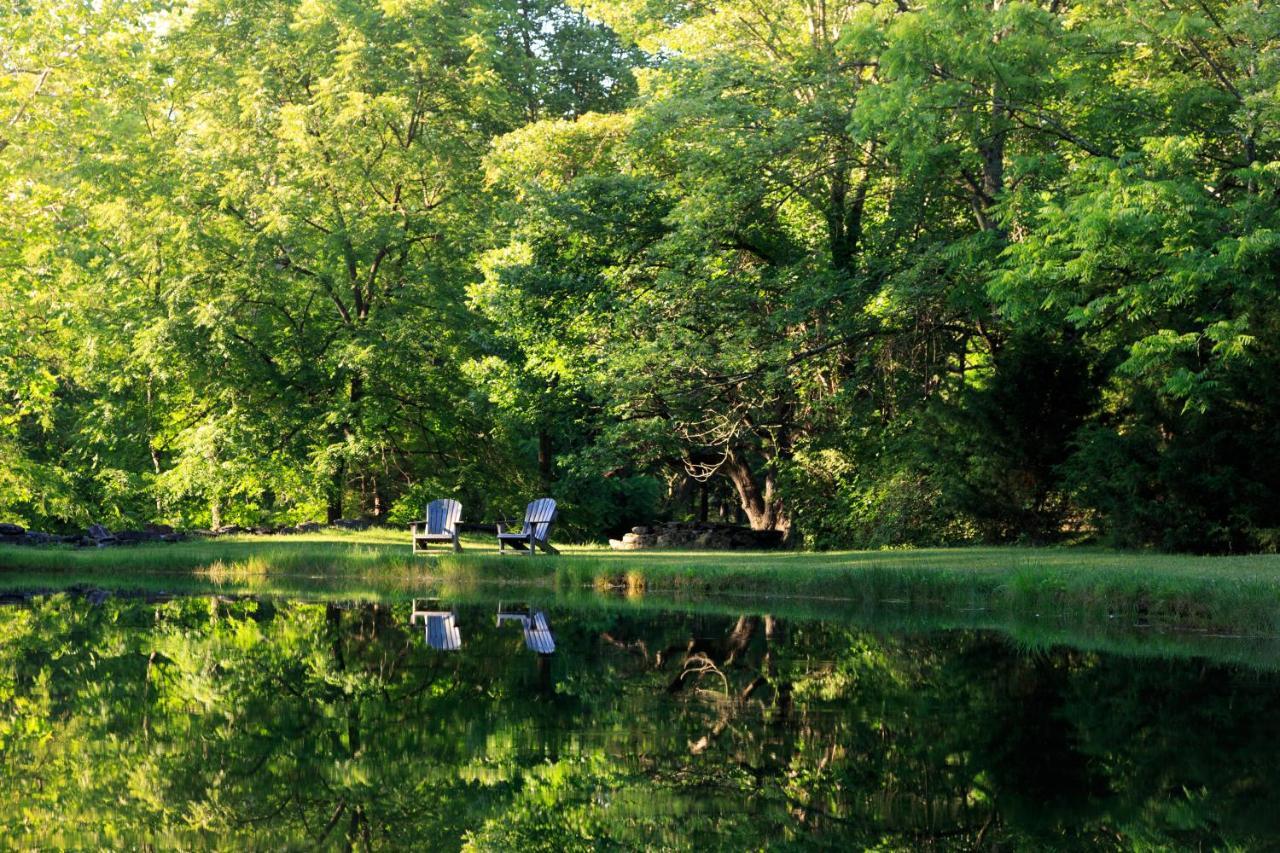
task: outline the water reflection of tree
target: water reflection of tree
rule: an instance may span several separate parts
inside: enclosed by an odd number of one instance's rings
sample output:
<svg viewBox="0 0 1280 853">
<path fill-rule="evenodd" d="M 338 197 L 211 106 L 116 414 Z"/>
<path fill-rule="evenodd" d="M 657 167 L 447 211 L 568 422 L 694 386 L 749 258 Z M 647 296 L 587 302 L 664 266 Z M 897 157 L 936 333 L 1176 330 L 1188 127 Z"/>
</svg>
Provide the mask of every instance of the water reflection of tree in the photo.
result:
<svg viewBox="0 0 1280 853">
<path fill-rule="evenodd" d="M 715 709 L 704 731 L 688 742 L 688 752 L 694 759 L 715 748 L 746 776 L 728 777 L 735 794 L 752 798 L 751 807 L 790 818 L 783 822 L 789 841 L 839 836 L 872 844 L 891 836 L 910 844 L 947 839 L 970 839 L 980 843 L 994 821 L 991 804 L 969 798 L 971 783 L 962 765 L 949 774 L 947 764 L 902 750 L 896 745 L 902 737 L 912 741 L 910 727 L 916 715 L 901 708 L 893 721 L 864 714 L 869 704 L 885 711 L 899 698 L 897 687 L 920 676 L 909 657 L 899 662 L 873 643 L 843 632 L 807 626 L 798 657 L 780 620 L 743 615 L 720 637 L 696 637 L 668 646 L 654 655 L 654 665 L 661 670 L 675 660 L 676 675 L 665 687 L 670 694 L 688 693 Z M 810 659 L 813 650 L 838 650 L 846 643 L 849 655 Z M 800 709 L 793 714 L 796 693 L 804 699 Z"/>
<path fill-rule="evenodd" d="M 1280 781 L 1271 721 L 1279 705 L 1275 680 L 1191 662 L 1134 662 L 1064 650 L 1028 656 L 987 635 L 884 636 L 834 625 L 782 623 L 766 616 L 727 620 L 587 611 L 556 617 L 559 655 L 541 659 L 524 651 L 518 632 L 468 629 L 462 654 L 431 653 L 399 609 L 374 603 L 348 605 L 188 599 L 159 604 L 109 600 L 100 607 L 56 596 L 26 608 L 0 608 L 0 828 L 7 838 L 49 846 L 332 846 L 381 847 L 429 839 L 433 848 L 560 850 L 634 847 L 876 846 L 888 848 L 1254 846 L 1280 831 L 1268 794 Z M 463 612 L 464 625 L 484 625 L 488 619 Z"/>
</svg>

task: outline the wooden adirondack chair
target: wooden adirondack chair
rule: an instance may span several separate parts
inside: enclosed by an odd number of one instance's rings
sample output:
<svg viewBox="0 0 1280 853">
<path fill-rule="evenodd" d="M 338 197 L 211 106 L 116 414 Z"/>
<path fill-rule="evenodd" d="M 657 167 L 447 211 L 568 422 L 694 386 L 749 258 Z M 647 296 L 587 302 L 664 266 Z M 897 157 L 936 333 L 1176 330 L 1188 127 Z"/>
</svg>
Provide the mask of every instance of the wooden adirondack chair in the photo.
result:
<svg viewBox="0 0 1280 853">
<path fill-rule="evenodd" d="M 447 499 L 439 499 L 427 505 L 425 521 L 411 523 L 413 554 L 427 553 L 431 542 L 451 542 L 454 552 L 461 552 L 461 548 L 457 526 L 461 516 L 462 506 L 458 501 Z"/>
<path fill-rule="evenodd" d="M 508 545 L 518 548 L 518 553 L 526 553 L 531 556 L 536 555 L 536 548 L 541 548 L 550 555 L 560 553 L 549 542 L 550 533 L 556 518 L 556 502 L 550 498 L 540 498 L 527 505 L 522 528 L 519 532 L 507 532 L 503 523 L 497 524 L 497 535 L 500 553 L 505 554 Z"/>
</svg>

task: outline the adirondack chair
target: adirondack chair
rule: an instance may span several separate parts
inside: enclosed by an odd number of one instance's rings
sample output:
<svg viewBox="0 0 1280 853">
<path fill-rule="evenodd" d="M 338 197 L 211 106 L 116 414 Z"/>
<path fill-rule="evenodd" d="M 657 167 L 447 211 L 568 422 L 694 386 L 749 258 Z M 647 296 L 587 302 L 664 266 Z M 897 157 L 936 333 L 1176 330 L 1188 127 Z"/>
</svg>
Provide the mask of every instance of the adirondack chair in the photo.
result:
<svg viewBox="0 0 1280 853">
<path fill-rule="evenodd" d="M 430 502 L 427 507 L 425 521 L 414 522 L 410 525 L 412 533 L 412 548 L 414 554 L 427 553 L 431 542 L 451 542 L 454 552 L 462 551 L 457 527 L 460 517 L 462 508 L 460 503 L 454 500 L 441 499 Z"/>
<path fill-rule="evenodd" d="M 556 519 L 556 502 L 550 498 L 540 498 L 527 505 L 522 527 L 519 532 L 506 532 L 504 523 L 498 523 L 497 532 L 500 554 L 507 553 L 506 548 L 510 546 L 517 549 L 516 553 L 526 553 L 531 556 L 536 555 L 536 548 L 541 548 L 550 555 L 560 553 L 549 542 L 550 533 Z"/>
<path fill-rule="evenodd" d="M 415 598 L 411 615 L 411 624 L 416 624 L 420 617 L 424 624 L 424 638 L 428 647 L 440 651 L 458 651 L 461 647 L 461 638 L 456 613 L 451 610 L 440 609 L 438 604 L 429 599 L 425 609 L 420 609 Z"/>
</svg>

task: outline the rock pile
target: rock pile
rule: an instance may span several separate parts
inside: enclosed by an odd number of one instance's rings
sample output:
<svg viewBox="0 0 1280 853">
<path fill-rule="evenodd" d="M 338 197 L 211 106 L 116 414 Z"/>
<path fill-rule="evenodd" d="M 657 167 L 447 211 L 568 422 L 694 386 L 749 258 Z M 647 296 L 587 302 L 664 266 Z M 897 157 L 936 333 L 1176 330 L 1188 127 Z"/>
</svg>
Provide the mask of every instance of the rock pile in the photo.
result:
<svg viewBox="0 0 1280 853">
<path fill-rule="evenodd" d="M 245 527 L 234 525 L 225 525 L 212 530 L 193 530 L 188 533 L 178 532 L 168 525 L 150 524 L 143 529 L 112 532 L 100 524 L 94 524 L 79 535 L 58 535 L 26 530 L 18 524 L 0 523 L 0 545 L 32 545 L 67 544 L 83 547 L 101 547 L 152 542 L 178 542 L 186 540 L 189 536 L 214 537 L 241 534 L 256 534 L 263 535 L 312 533 L 325 529 L 326 525 L 319 522 L 304 522 L 297 525 Z M 338 520 L 333 526 L 345 529 L 365 530 L 373 523 L 365 519 Z"/>
<path fill-rule="evenodd" d="M 781 531 L 766 530 L 762 531 L 734 525 L 704 522 L 668 522 L 649 526 L 636 526 L 620 540 L 610 539 L 610 546 L 616 550 L 634 550 L 650 548 L 672 548 L 718 550 L 767 549 L 781 546 L 783 538 Z"/>
<path fill-rule="evenodd" d="M 50 533 L 38 533 L 33 530 L 26 530 L 15 524 L 0 524 L 0 544 L 53 544 L 61 542 L 79 542 L 79 537 L 57 537 Z"/>
<path fill-rule="evenodd" d="M 109 545 L 130 544 L 145 542 L 178 542 L 186 538 L 166 525 L 149 525 L 143 530 L 122 531 L 112 534 L 99 524 L 91 525 L 84 533 L 77 535 L 59 535 L 27 530 L 16 524 L 0 523 L 0 544 L 36 546 L 55 544 L 68 544 L 83 547 L 105 547 Z"/>
<path fill-rule="evenodd" d="M 182 541 L 186 538 L 184 534 L 175 531 L 172 526 L 160 524 L 150 524 L 140 531 L 123 531 L 113 534 L 117 544 L 127 544 L 145 542 L 177 542 Z"/>
</svg>

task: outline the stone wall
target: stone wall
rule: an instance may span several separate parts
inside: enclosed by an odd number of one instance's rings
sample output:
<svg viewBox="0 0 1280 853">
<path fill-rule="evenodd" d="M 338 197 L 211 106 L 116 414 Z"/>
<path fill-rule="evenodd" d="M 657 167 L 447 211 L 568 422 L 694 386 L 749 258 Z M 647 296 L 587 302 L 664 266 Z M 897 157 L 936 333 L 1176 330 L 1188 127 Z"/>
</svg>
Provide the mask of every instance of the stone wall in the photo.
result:
<svg viewBox="0 0 1280 853">
<path fill-rule="evenodd" d="M 102 524 L 94 524 L 81 534 L 61 535 L 26 530 L 20 525 L 0 522 L 0 545 L 27 545 L 32 546 L 62 544 L 83 547 L 102 547 L 131 544 L 164 542 L 168 543 L 184 541 L 191 537 L 213 537 L 248 534 L 271 535 L 318 532 L 330 527 L 352 530 L 365 530 L 374 523 L 366 519 L 344 519 L 327 526 L 319 522 L 305 522 L 297 525 L 246 527 L 226 525 L 213 530 L 194 530 L 179 532 L 164 524 L 150 524 L 140 530 L 110 531 Z"/>
<path fill-rule="evenodd" d="M 113 535 L 100 525 L 93 525 L 82 534 L 60 535 L 26 530 L 18 525 L 10 523 L 0 523 L 0 544 L 37 546 L 55 544 L 65 544 L 87 547 L 146 542 L 175 542 L 184 540 L 185 536 L 164 525 L 150 525 L 144 530 L 121 531 Z"/>
<path fill-rule="evenodd" d="M 702 549 L 711 550 L 767 549 L 780 547 L 783 539 L 782 532 L 769 530 L 759 531 L 739 526 L 705 522 L 667 522 L 646 526 L 637 526 L 619 540 L 611 538 L 610 545 L 614 550 L 635 550 L 653 548 Z"/>
</svg>

